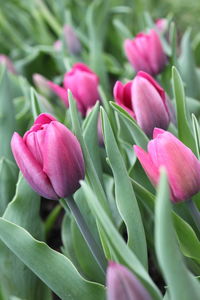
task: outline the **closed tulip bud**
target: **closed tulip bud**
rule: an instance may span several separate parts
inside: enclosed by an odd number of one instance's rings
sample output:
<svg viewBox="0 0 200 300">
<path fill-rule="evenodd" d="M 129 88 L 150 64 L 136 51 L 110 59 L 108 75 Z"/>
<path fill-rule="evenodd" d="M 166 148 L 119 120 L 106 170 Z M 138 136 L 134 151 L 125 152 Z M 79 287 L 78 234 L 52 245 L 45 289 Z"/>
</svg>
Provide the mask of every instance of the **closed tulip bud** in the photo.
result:
<svg viewBox="0 0 200 300">
<path fill-rule="evenodd" d="M 162 47 L 160 39 L 156 31 L 152 29 L 148 34 L 142 33 L 138 34 L 133 40 L 127 39 L 124 44 L 125 53 L 129 61 L 135 70 L 136 71 L 144 71 L 152 75 L 155 75 L 161 72 L 166 64 L 167 60 L 166 56 Z"/>
<path fill-rule="evenodd" d="M 134 79 L 123 86 L 121 82 L 116 82 L 114 89 L 114 97 L 117 103 L 123 108 L 136 120 L 138 124 L 144 131 L 151 138 L 154 127 L 159 127 L 166 130 L 170 122 L 170 121 L 175 122 L 175 114 L 172 106 L 168 97 L 163 89 L 150 75 L 146 73 L 141 71 L 137 75 Z"/>
<path fill-rule="evenodd" d="M 63 31 L 64 29 L 64 38 L 66 42 L 69 52 L 70 53 L 76 55 L 80 53 L 81 51 L 81 45 L 79 39 L 78 39 L 76 34 L 74 30 L 71 26 L 67 25 L 65 25 Z"/>
<path fill-rule="evenodd" d="M 62 41 L 60 40 L 56 40 L 53 45 L 53 47 L 56 52 L 60 52 L 62 49 Z"/>
<path fill-rule="evenodd" d="M 107 300 L 150 300 L 152 299 L 148 292 L 147 291 L 143 286 L 136 276 L 135 276 L 125 267 L 124 266 L 114 262 L 110 262 L 107 271 Z"/>
<path fill-rule="evenodd" d="M 158 32 L 162 34 L 166 32 L 168 27 L 168 20 L 165 18 L 159 18 L 161 19 L 157 19 L 155 23 L 156 27 L 158 31 Z"/>
<path fill-rule="evenodd" d="M 79 181 L 84 178 L 84 162 L 81 148 L 77 139 L 71 131 L 49 114 L 42 114 L 38 116 L 30 130 L 26 132 L 23 138 L 17 133 L 14 133 L 11 142 L 12 151 L 17 164 L 25 178 L 33 189 L 42 196 L 49 199 L 57 199 L 67 197 L 74 193 L 79 187 Z"/>
<path fill-rule="evenodd" d="M 51 92 L 48 81 L 45 77 L 40 74 L 35 73 L 34 75 L 33 73 L 33 81 L 35 85 L 39 91 L 40 92 L 45 95 L 48 96 L 52 93 Z"/>
<path fill-rule="evenodd" d="M 14 73 L 12 74 L 16 74 L 17 73 L 14 66 L 12 62 L 9 58 L 9 57 L 3 54 L 0 54 L 0 65 L 5 65 L 5 66 L 9 72 Z"/>
<path fill-rule="evenodd" d="M 171 200 L 174 202 L 178 202 L 186 200 L 200 191 L 200 163 L 192 151 L 174 136 L 170 133 L 161 129 L 155 128 L 153 134 L 153 139 L 148 144 L 148 151 L 146 152 L 138 146 L 134 146 L 135 153 L 140 162 L 151 181 L 155 185 L 157 185 L 159 178 L 159 170 L 161 166 L 164 166 L 166 170 L 170 187 L 171 195 Z"/>
<path fill-rule="evenodd" d="M 101 100 L 98 91 L 98 84 L 99 80 L 97 75 L 84 64 L 82 63 L 76 63 L 73 67 L 71 71 L 65 74 L 64 79 L 64 87 L 67 91 L 69 89 L 72 93 L 77 103 L 78 108 L 82 115 L 85 116 L 88 109 L 94 106 L 97 100 Z"/>
</svg>

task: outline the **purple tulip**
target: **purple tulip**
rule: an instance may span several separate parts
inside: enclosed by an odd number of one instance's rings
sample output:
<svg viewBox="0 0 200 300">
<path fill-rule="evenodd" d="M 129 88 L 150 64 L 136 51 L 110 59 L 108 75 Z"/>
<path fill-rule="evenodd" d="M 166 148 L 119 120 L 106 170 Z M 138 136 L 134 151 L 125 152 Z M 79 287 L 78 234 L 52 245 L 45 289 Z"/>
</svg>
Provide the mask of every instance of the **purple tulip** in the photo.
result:
<svg viewBox="0 0 200 300">
<path fill-rule="evenodd" d="M 148 153 L 138 146 L 134 146 L 135 153 L 140 162 L 151 181 L 155 185 L 157 185 L 159 178 L 159 170 L 161 166 L 164 166 L 167 172 L 170 187 L 171 195 L 171 200 L 174 202 L 178 202 L 182 201 L 187 200 L 196 193 L 200 191 L 200 163 L 192 151 L 174 136 L 170 133 L 161 129 L 155 128 L 153 134 L 153 139 L 148 144 Z"/>
<path fill-rule="evenodd" d="M 161 72 L 166 64 L 167 58 L 162 47 L 160 39 L 156 31 L 152 29 L 148 34 L 143 33 L 139 33 L 133 40 L 126 39 L 124 45 L 125 53 L 129 61 L 135 70 L 136 71 L 144 71 L 152 75 L 155 75 Z"/>
<path fill-rule="evenodd" d="M 22 138 L 18 133 L 14 133 L 11 142 L 11 146 L 14 157 L 22 173 L 30 185 L 37 193 L 46 198 L 55 200 L 61 198 L 67 197 L 74 193 L 79 187 L 79 181 L 84 178 L 84 162 L 81 148 L 77 139 L 71 131 L 49 114 L 41 114 L 36 119 L 33 126 L 25 134 Z"/>
<path fill-rule="evenodd" d="M 135 276 L 125 267 L 124 266 L 114 262 L 109 262 L 109 265 L 107 271 L 107 300 L 150 300 L 152 299 L 148 292 L 147 291 L 143 286 L 136 276 Z"/>
<path fill-rule="evenodd" d="M 0 54 L 0 65 L 5 65 L 8 71 L 14 74 L 15 74 L 17 73 L 13 64 L 9 57 L 3 54 Z"/>
<path fill-rule="evenodd" d="M 63 30 L 64 32 L 64 38 L 66 42 L 68 49 L 70 53 L 76 55 L 80 53 L 81 51 L 81 45 L 79 39 L 78 39 L 76 34 L 74 30 L 71 26 L 67 25 L 65 25 Z"/>
<path fill-rule="evenodd" d="M 114 89 L 114 97 L 118 105 L 119 105 L 123 108 L 136 120 L 138 124 L 148 136 L 152 137 L 153 130 L 156 126 L 167 130 L 170 120 L 175 123 L 175 114 L 172 106 L 165 92 L 161 86 L 148 74 L 141 71 L 137 75 L 133 80 L 129 82 L 124 85 L 120 82 L 116 82 Z"/>
</svg>

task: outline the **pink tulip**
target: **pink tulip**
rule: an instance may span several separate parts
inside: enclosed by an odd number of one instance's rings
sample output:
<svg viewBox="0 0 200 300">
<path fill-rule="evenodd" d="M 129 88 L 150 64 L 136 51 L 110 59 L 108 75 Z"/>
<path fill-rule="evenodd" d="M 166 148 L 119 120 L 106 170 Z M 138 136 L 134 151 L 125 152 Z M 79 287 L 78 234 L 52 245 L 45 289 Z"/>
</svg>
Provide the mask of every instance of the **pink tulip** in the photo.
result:
<svg viewBox="0 0 200 300">
<path fill-rule="evenodd" d="M 69 89 L 72 93 L 77 102 L 78 108 L 84 117 L 85 116 L 88 109 L 94 106 L 97 100 L 101 100 L 98 91 L 98 84 L 99 80 L 96 74 L 85 65 L 86 64 L 80 63 L 76 63 L 73 67 L 71 71 L 65 74 L 64 79 L 64 87 L 67 91 Z"/>
<path fill-rule="evenodd" d="M 14 133 L 11 142 L 11 146 L 14 157 L 22 173 L 30 185 L 37 193 L 46 198 L 51 199 L 57 199 L 67 197 L 75 192 L 79 187 L 79 180 L 84 179 L 84 162 L 81 148 L 77 139 L 71 131 L 49 114 L 42 114 L 38 116 L 30 130 L 26 132 L 23 138 L 17 133 Z"/>
<path fill-rule="evenodd" d="M 132 65 L 136 72 L 141 70 L 146 72 L 152 75 L 155 75 L 161 72 L 166 64 L 167 60 L 166 56 L 162 47 L 160 39 L 156 31 L 152 29 L 148 34 L 142 33 L 138 34 L 133 40 L 126 39 L 124 45 L 125 53 L 129 61 Z"/>
<path fill-rule="evenodd" d="M 150 300 L 152 299 L 148 292 L 147 291 L 136 277 L 125 267 L 124 266 L 114 262 L 109 262 L 109 265 L 107 271 L 107 300 L 130 300 L 128 299 L 135 300 Z"/>
<path fill-rule="evenodd" d="M 9 57 L 3 54 L 0 54 L 0 65 L 5 65 L 8 71 L 14 74 L 15 74 L 17 73 L 13 64 Z"/>
<path fill-rule="evenodd" d="M 161 129 L 155 128 L 153 134 L 153 139 L 148 144 L 148 153 L 138 146 L 134 146 L 134 148 L 136 155 L 144 169 L 147 175 L 150 179 L 153 185 L 157 185 L 159 178 L 159 170 L 161 166 L 164 166 L 167 172 L 170 187 L 171 195 L 171 200 L 175 202 L 183 201 L 188 199 L 195 194 L 200 191 L 200 163 L 192 151 L 174 136 L 170 133 Z"/>
<path fill-rule="evenodd" d="M 163 34 L 164 33 L 165 33 L 168 27 L 168 20 L 165 18 L 159 18 L 161 19 L 157 19 L 155 23 L 157 29 L 159 33 Z"/>
<path fill-rule="evenodd" d="M 151 137 L 155 127 L 159 127 L 165 129 L 167 129 L 168 126 L 171 119 L 174 123 L 175 118 L 174 111 L 172 106 L 165 92 L 161 86 L 148 74 L 144 72 L 140 71 L 134 79 L 124 85 L 120 81 L 116 82 L 114 89 L 114 97 L 118 105 L 125 109 L 137 122 L 139 126 L 143 129 L 146 134 Z"/>
</svg>

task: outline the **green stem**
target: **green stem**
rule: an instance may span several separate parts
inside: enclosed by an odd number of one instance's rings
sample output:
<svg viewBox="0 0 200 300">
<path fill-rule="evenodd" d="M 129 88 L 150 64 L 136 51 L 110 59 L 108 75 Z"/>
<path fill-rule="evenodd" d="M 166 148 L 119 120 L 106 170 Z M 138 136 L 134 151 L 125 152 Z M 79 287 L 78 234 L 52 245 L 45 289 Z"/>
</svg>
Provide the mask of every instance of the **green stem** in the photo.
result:
<svg viewBox="0 0 200 300">
<path fill-rule="evenodd" d="M 107 263 L 103 254 L 99 246 L 92 235 L 77 205 L 72 196 L 69 197 L 65 199 L 60 199 L 60 202 L 66 211 L 68 211 L 67 205 L 69 207 L 82 234 L 82 235 L 86 242 L 94 257 L 104 274 L 105 274 L 106 270 Z"/>
<path fill-rule="evenodd" d="M 200 231 L 200 212 L 197 207 L 195 203 L 191 199 L 187 201 L 186 202 L 187 206 L 194 221 L 199 231 Z"/>
<path fill-rule="evenodd" d="M 58 36 L 61 34 L 62 29 L 60 25 L 52 14 L 48 8 L 42 0 L 37 0 L 38 5 L 40 9 L 40 11 L 42 15 L 47 22 Z"/>
</svg>

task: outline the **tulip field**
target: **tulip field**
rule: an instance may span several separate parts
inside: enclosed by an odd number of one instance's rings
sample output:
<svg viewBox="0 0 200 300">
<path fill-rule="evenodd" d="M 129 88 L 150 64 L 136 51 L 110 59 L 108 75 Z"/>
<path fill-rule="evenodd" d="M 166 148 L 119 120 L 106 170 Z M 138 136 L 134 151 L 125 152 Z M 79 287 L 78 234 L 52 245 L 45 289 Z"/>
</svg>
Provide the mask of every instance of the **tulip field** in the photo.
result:
<svg viewBox="0 0 200 300">
<path fill-rule="evenodd" d="M 200 0 L 185 1 L 130 0 L 56 0 L 9 0 L 1 2 L 0 19 L 1 32 L 0 37 L 0 300 L 200 300 L 200 63 Z"/>
</svg>

